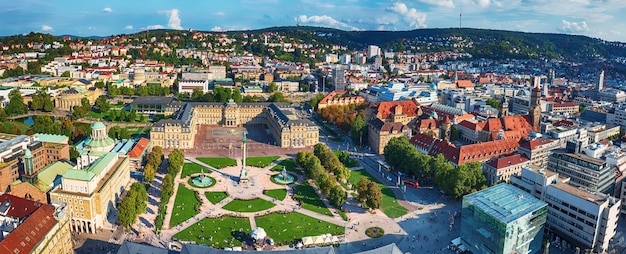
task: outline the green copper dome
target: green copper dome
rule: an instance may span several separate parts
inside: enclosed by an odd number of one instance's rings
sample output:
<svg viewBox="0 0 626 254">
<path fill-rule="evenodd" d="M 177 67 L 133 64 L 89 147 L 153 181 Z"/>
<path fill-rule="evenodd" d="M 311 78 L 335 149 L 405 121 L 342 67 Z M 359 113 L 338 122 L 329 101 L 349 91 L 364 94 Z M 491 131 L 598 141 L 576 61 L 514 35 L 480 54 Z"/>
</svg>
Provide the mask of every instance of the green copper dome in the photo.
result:
<svg viewBox="0 0 626 254">
<path fill-rule="evenodd" d="M 24 158 L 32 158 L 33 156 L 31 151 L 29 151 L 31 150 L 27 148 L 25 152 Z"/>
<path fill-rule="evenodd" d="M 92 124 L 91 127 L 93 129 L 106 129 L 106 126 L 101 122 L 96 122 Z"/>
</svg>

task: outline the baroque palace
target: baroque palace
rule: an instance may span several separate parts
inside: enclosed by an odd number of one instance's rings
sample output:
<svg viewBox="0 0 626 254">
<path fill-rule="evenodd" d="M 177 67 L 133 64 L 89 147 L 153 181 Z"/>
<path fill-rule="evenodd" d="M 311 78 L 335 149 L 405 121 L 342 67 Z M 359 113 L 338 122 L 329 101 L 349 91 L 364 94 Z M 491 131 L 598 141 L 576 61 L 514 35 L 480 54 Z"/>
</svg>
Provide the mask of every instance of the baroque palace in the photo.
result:
<svg viewBox="0 0 626 254">
<path fill-rule="evenodd" d="M 167 148 L 189 149 L 194 147 L 194 141 L 198 125 L 216 125 L 226 127 L 238 127 L 248 124 L 263 124 L 267 126 L 275 140 L 277 145 L 283 148 L 292 148 L 312 146 L 319 142 L 319 128 L 308 119 L 300 119 L 287 103 L 236 103 L 232 100 L 226 103 L 196 102 L 173 102 L 166 108 L 165 115 L 172 114 L 171 119 L 163 119 L 154 124 L 150 133 L 150 138 L 155 145 Z"/>
</svg>

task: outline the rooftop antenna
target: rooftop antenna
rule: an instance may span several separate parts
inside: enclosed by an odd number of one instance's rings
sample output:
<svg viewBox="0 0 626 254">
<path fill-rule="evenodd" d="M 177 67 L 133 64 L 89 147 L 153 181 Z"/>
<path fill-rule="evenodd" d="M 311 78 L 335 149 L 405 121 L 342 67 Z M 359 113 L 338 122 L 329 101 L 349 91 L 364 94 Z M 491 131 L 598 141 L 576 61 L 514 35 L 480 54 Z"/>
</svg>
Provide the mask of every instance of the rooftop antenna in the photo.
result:
<svg viewBox="0 0 626 254">
<path fill-rule="evenodd" d="M 459 19 L 459 27 L 461 30 L 462 26 L 462 7 L 460 12 Z"/>
</svg>

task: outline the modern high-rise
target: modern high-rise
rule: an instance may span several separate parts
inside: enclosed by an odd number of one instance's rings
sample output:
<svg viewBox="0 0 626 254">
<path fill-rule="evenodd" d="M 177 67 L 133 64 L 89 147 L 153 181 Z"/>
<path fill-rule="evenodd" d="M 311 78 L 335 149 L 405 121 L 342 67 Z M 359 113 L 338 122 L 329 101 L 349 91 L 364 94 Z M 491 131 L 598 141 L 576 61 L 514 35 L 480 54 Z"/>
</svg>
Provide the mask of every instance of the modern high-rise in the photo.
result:
<svg viewBox="0 0 626 254">
<path fill-rule="evenodd" d="M 582 253 L 603 253 L 607 250 L 610 239 L 614 237 L 620 212 L 621 200 L 601 193 L 586 191 L 569 184 L 571 179 L 558 174 L 553 171 L 529 167 L 524 167 L 520 176 L 515 176 L 510 179 L 511 184 L 548 203 L 548 212 L 546 228 L 552 235 L 551 240 L 555 240 L 557 236 L 580 249 Z"/>
<path fill-rule="evenodd" d="M 604 89 L 604 75 L 605 75 L 604 71 L 601 71 L 599 75 L 598 80 L 596 86 L 597 91 L 600 91 Z"/>
<path fill-rule="evenodd" d="M 367 54 L 367 58 L 369 59 L 376 56 L 380 56 L 381 55 L 381 51 L 380 47 L 379 47 L 375 45 L 369 45 L 368 47 Z"/>
<path fill-rule="evenodd" d="M 500 184 L 484 190 L 464 196 L 462 201 L 461 234 L 461 242 L 473 253 L 540 253 L 548 204 L 509 184 Z"/>
<path fill-rule="evenodd" d="M 346 87 L 347 83 L 345 77 L 345 70 L 338 68 L 334 68 L 332 71 L 332 76 L 333 84 L 335 88 L 335 90 L 346 90 Z"/>
</svg>

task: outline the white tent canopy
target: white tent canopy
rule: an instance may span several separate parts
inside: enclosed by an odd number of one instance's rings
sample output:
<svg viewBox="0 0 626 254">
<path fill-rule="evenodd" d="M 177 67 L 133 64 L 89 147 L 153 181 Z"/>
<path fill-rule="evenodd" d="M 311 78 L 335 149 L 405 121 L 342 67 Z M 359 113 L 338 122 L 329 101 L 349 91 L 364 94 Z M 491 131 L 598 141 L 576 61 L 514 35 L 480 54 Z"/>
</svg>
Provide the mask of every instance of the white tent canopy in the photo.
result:
<svg viewBox="0 0 626 254">
<path fill-rule="evenodd" d="M 263 228 L 257 227 L 258 228 L 253 229 L 251 233 L 251 237 L 256 240 L 262 240 L 266 238 L 267 236 L 266 232 L 265 231 Z"/>
<path fill-rule="evenodd" d="M 333 236 L 330 234 L 323 234 L 318 236 L 303 237 L 302 239 L 302 243 L 304 246 L 313 245 L 326 245 L 340 242 L 337 236 Z"/>
</svg>

